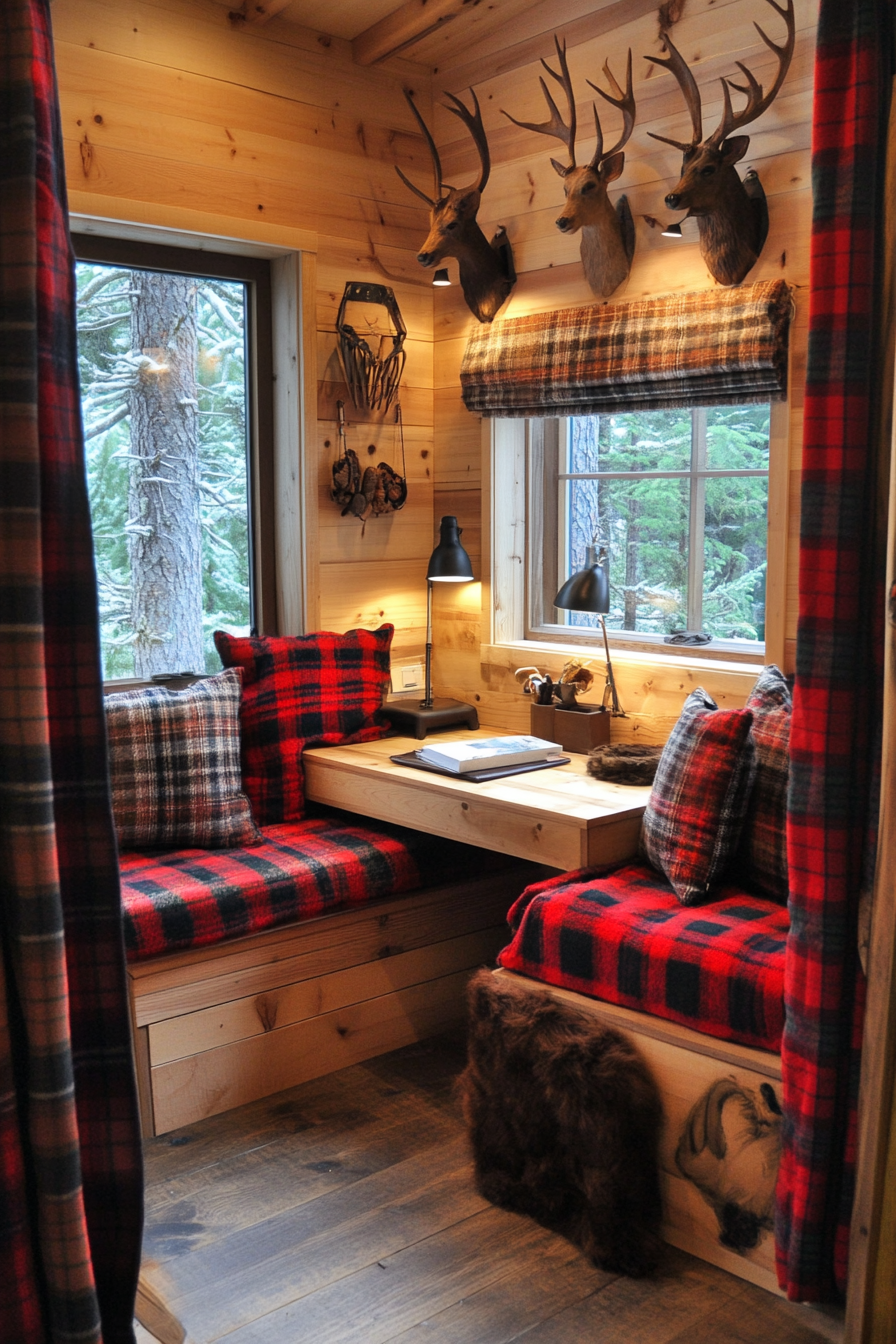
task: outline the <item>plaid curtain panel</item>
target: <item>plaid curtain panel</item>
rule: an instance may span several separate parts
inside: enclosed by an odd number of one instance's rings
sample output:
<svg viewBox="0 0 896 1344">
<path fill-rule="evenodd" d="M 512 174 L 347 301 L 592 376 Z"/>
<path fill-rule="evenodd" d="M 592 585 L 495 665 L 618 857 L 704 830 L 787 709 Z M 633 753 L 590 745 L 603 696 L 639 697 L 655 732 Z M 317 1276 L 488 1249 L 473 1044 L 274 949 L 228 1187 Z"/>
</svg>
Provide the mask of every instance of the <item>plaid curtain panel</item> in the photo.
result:
<svg viewBox="0 0 896 1344">
<path fill-rule="evenodd" d="M 132 1315 L 140 1258 L 143 1188 L 139 1127 L 131 1059 L 117 860 L 107 781 L 95 588 L 77 378 L 73 263 L 68 240 L 62 146 L 54 73 L 48 0 L 5 0 L 0 9 L 0 357 L 0 853 L 0 1173 L 0 1339 L 17 1344 L 70 1340 L 85 1344 L 124 1344 L 132 1339 Z"/>
<path fill-rule="evenodd" d="M 258 844 L 261 838 L 252 817 L 248 800 L 241 788 L 240 759 L 240 723 L 241 673 L 231 668 L 179 692 L 155 687 L 108 695 L 105 700 L 112 802 L 119 843 L 126 848 L 224 847 Z"/>
<path fill-rule="evenodd" d="M 791 292 L 783 279 L 730 289 L 715 289 L 609 306 L 597 305 L 517 318 L 482 326 L 470 337 L 462 362 L 461 381 L 466 409 L 488 417 L 559 416 L 781 400 L 786 396 L 788 330 L 793 308 Z"/>
<path fill-rule="evenodd" d="M 875 519 L 886 505 L 886 486 L 879 487 L 874 412 L 878 383 L 883 177 L 891 71 L 892 7 L 886 0 L 821 0 L 815 73 L 811 287 L 802 479 L 798 641 L 792 718 L 787 830 L 791 922 L 785 977 L 786 1023 L 782 1048 L 786 1126 L 777 1195 L 776 1233 L 779 1281 L 792 1299 L 823 1300 L 845 1290 L 855 1142 L 856 1105 L 864 986 L 857 960 L 857 904 L 864 873 L 874 868 L 868 837 L 875 823 L 876 736 L 881 714 L 883 633 L 885 616 L 884 561 L 875 534 Z"/>
</svg>

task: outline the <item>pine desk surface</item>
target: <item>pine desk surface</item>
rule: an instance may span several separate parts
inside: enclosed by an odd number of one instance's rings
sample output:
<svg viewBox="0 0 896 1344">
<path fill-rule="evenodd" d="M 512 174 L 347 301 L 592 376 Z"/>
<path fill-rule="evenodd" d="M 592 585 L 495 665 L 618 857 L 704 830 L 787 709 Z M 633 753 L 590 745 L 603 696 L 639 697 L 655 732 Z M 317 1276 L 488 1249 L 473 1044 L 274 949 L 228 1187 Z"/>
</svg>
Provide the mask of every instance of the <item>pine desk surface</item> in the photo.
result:
<svg viewBox="0 0 896 1344">
<path fill-rule="evenodd" d="M 405 737 L 392 737 L 365 744 L 311 749 L 304 752 L 305 794 L 309 800 L 565 870 L 625 860 L 636 855 L 641 820 L 650 788 L 620 785 L 595 780 L 587 774 L 585 756 L 572 754 L 570 764 L 477 784 L 394 764 L 390 756 L 419 748 L 421 742 Z M 474 733 L 467 729 L 434 734 L 430 743 L 499 736 L 494 730 L 482 729 Z"/>
</svg>

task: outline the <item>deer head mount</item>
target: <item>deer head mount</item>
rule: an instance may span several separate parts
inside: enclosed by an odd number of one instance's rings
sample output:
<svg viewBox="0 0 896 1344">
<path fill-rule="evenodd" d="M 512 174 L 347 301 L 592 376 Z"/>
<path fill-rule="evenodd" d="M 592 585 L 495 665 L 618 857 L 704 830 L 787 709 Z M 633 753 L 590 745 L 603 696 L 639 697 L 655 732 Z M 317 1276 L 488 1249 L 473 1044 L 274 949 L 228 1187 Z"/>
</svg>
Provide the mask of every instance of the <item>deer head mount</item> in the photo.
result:
<svg viewBox="0 0 896 1344">
<path fill-rule="evenodd" d="M 758 24 L 754 25 L 765 44 L 775 53 L 778 63 L 777 75 L 767 94 L 744 63 L 737 62 L 747 84 L 741 85 L 728 78 L 721 78 L 724 100 L 723 115 L 718 127 L 707 139 L 703 140 L 701 99 L 694 76 L 666 32 L 662 35 L 668 58 L 648 56 L 648 60 L 670 69 L 677 79 L 691 115 L 693 135 L 689 144 L 649 133 L 654 138 L 683 150 L 682 178 L 664 200 L 670 210 L 686 209 L 688 215 L 697 217 L 702 255 L 712 276 L 722 285 L 739 285 L 758 259 L 768 233 L 768 214 L 765 195 L 756 173 L 751 170 L 742 182 L 735 166 L 747 152 L 750 137 L 732 134 L 757 118 L 771 105 L 784 80 L 793 55 L 795 36 L 793 0 L 786 0 L 786 5 L 766 0 L 787 24 L 787 37 L 781 46 L 772 41 Z M 746 105 L 738 112 L 733 112 L 731 90 L 746 94 Z"/>
<path fill-rule="evenodd" d="M 544 70 L 565 90 L 569 121 L 564 120 L 543 77 L 539 80 L 551 116 L 547 122 L 538 124 L 519 121 L 504 111 L 505 116 L 520 127 L 557 138 L 567 147 L 569 162 L 565 165 L 552 158 L 551 164 L 564 181 L 566 207 L 555 225 L 564 233 L 583 232 L 580 251 L 586 277 L 593 292 L 602 297 L 610 296 L 628 277 L 634 250 L 634 225 L 626 196 L 622 196 L 614 208 L 607 194 L 607 187 L 620 176 L 624 166 L 623 148 L 631 136 L 635 122 L 635 103 L 632 92 L 632 58 L 629 50 L 626 88 L 623 92 L 606 63 L 603 68 L 614 94 L 608 94 L 590 81 L 586 81 L 601 97 L 623 113 L 623 131 L 617 143 L 605 151 L 597 106 L 593 104 L 597 143 L 591 161 L 584 167 L 575 163 L 576 109 L 566 55 L 566 45 L 554 37 L 560 70 L 556 71 L 543 59 Z"/>
<path fill-rule="evenodd" d="M 430 197 L 414 185 L 396 165 L 396 171 L 407 187 L 430 206 L 430 231 L 416 259 L 427 269 L 435 268 L 447 257 L 455 257 L 459 263 L 460 281 L 466 303 L 480 322 L 491 322 L 512 290 L 516 279 L 511 248 L 502 225 L 489 243 L 477 222 L 477 214 L 490 171 L 490 157 L 477 97 L 472 88 L 473 112 L 455 95 L 448 94 L 452 105 L 444 105 L 460 119 L 470 132 L 479 154 L 481 169 L 477 185 L 460 189 L 443 184 L 440 158 L 433 139 L 409 91 L 404 93 L 430 149 L 434 176 L 434 196 Z"/>
</svg>

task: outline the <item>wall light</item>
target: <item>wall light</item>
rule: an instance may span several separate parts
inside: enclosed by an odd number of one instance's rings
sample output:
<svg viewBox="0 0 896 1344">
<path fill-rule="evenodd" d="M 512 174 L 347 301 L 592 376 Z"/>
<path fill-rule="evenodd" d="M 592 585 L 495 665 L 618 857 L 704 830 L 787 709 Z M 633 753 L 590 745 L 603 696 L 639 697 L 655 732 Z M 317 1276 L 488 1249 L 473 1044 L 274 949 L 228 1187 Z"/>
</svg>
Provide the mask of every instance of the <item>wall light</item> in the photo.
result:
<svg viewBox="0 0 896 1344">
<path fill-rule="evenodd" d="M 447 268 L 443 268 L 435 271 L 434 277 L 432 282 L 434 287 L 449 287 L 451 284 Z"/>
<path fill-rule="evenodd" d="M 682 230 L 680 222 L 675 222 L 667 225 L 662 232 L 662 236 L 671 237 L 681 239 L 683 236 Z"/>
</svg>

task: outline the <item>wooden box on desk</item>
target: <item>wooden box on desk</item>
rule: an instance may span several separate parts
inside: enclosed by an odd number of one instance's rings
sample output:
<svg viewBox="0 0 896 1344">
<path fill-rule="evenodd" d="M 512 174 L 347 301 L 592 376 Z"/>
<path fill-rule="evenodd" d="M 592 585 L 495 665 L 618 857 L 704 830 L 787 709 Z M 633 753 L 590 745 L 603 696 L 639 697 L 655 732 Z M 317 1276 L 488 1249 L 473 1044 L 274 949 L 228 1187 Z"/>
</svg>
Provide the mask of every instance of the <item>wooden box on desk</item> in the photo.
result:
<svg viewBox="0 0 896 1344">
<path fill-rule="evenodd" d="M 567 708 L 532 703 L 530 707 L 530 725 L 532 734 L 550 741 L 559 742 L 565 751 L 586 754 L 594 747 L 607 744 L 610 740 L 610 714 L 599 706 L 583 705 Z"/>
</svg>

